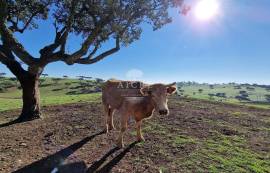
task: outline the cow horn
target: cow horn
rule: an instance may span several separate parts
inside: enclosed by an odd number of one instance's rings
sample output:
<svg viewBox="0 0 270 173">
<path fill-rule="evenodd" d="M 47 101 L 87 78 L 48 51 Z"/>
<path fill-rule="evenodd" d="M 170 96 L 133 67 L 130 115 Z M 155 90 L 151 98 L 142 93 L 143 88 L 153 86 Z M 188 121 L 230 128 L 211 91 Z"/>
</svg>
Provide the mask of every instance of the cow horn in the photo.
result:
<svg viewBox="0 0 270 173">
<path fill-rule="evenodd" d="M 176 85 L 176 82 L 174 82 L 170 84 L 165 85 L 169 87 L 170 86 Z"/>
</svg>

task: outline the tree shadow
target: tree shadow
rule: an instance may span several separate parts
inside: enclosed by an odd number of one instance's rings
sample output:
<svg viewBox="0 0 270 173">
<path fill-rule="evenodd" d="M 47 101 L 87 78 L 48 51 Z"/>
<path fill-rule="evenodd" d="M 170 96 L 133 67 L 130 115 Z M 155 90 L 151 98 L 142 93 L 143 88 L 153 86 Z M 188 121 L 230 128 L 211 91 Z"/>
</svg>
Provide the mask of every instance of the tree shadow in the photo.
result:
<svg viewBox="0 0 270 173">
<path fill-rule="evenodd" d="M 136 143 L 138 143 L 139 142 L 135 141 L 128 146 L 115 157 L 110 161 L 104 165 L 104 166 L 99 169 L 100 166 L 106 161 L 108 157 L 116 151 L 120 149 L 116 147 L 112 149 L 103 156 L 100 160 L 96 161 L 90 166 L 86 172 L 89 173 L 95 173 L 93 172 L 100 173 L 105 173 L 110 172 L 113 167 L 119 163 L 128 152 L 134 147 L 135 147 Z"/>
<path fill-rule="evenodd" d="M 60 91 L 64 89 L 62 88 L 55 88 L 57 89 L 52 89 L 52 91 Z"/>
<path fill-rule="evenodd" d="M 1 124 L 0 123 L 0 128 L 6 127 L 14 124 L 17 124 L 25 122 L 32 121 L 37 119 L 39 118 L 26 119 L 21 117 L 21 115 L 19 115 L 19 117 L 9 122 L 8 122 Z"/>
<path fill-rule="evenodd" d="M 90 141 L 97 136 L 105 133 L 105 131 L 104 131 L 97 133 L 85 138 L 80 141 L 73 144 L 49 156 L 38 161 L 32 163 L 14 172 L 15 173 L 49 173 L 53 170 L 58 168 L 59 166 L 59 169 L 64 169 L 64 168 L 60 166 L 63 164 L 66 158 L 72 154 L 77 150 L 83 146 L 85 144 Z M 71 164 L 69 167 L 70 168 L 75 166 Z"/>
<path fill-rule="evenodd" d="M 0 123 L 0 128 L 6 127 L 14 124 L 15 124 L 23 122 L 21 120 L 17 118 L 18 119 L 12 120 L 12 121 L 1 124 Z"/>
</svg>

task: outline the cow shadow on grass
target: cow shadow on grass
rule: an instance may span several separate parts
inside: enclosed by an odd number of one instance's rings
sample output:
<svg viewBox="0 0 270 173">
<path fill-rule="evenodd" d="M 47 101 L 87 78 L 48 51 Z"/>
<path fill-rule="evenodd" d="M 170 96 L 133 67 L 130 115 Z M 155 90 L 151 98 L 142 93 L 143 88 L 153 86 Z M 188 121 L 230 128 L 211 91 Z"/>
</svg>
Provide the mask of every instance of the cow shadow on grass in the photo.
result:
<svg viewBox="0 0 270 173">
<path fill-rule="evenodd" d="M 105 164 L 105 163 L 110 155 L 111 156 L 114 152 L 121 150 L 117 147 L 115 147 L 110 150 L 105 154 L 98 160 L 92 163 L 92 164 L 88 169 L 87 166 L 83 161 L 72 163 L 67 164 L 63 164 L 65 160 L 66 159 L 77 150 L 83 146 L 85 144 L 93 139 L 97 136 L 105 133 L 105 131 L 104 131 L 97 133 L 85 138 L 80 141 L 73 144 L 47 157 L 32 163 L 12 173 L 75 173 L 73 172 L 80 173 L 105 173 L 110 172 L 113 167 L 118 164 L 131 149 L 135 146 L 137 142 L 134 142 L 128 145 L 126 148 L 119 152 L 119 154 L 111 159 L 110 161 Z"/>
<path fill-rule="evenodd" d="M 96 161 L 90 166 L 86 172 L 87 173 L 105 173 L 110 172 L 113 167 L 117 165 L 132 148 L 135 147 L 135 146 L 137 142 L 134 142 L 130 144 L 124 149 L 116 156 L 112 158 L 109 162 L 104 165 L 103 164 L 106 162 L 107 158 L 119 149 L 120 148 L 116 147 L 107 152 L 103 157 Z M 101 165 L 103 165 L 102 168 Z"/>
</svg>

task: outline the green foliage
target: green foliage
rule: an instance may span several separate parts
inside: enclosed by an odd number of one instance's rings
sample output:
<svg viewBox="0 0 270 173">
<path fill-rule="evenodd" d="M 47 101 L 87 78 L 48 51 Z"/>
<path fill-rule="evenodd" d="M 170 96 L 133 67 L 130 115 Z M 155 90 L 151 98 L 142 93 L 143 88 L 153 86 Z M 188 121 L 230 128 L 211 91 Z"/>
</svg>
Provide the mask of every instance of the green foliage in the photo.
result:
<svg viewBox="0 0 270 173">
<path fill-rule="evenodd" d="M 7 21 L 12 24 L 10 28 L 13 31 L 17 30 L 15 31 L 23 32 L 26 28 L 23 27 L 19 28 L 21 24 L 22 25 L 26 26 L 27 24 L 28 29 L 31 29 L 39 27 L 38 26 L 36 22 L 40 19 L 44 20 L 48 18 L 49 8 L 53 1 L 51 0 L 41 0 L 43 1 L 37 0 L 26 0 L 22 1 L 16 0 L 17 1 L 11 0 L 7 0 L 7 9 L 6 13 L 7 17 Z"/>
<path fill-rule="evenodd" d="M 39 85 L 43 85 L 41 84 L 45 82 L 45 79 L 44 78 L 40 78 L 39 81 Z"/>
<path fill-rule="evenodd" d="M 87 36 L 91 34 L 95 30 L 97 26 L 100 26 L 101 31 L 98 31 L 99 35 L 96 41 L 101 42 L 108 40 L 110 35 L 120 35 L 122 44 L 129 44 L 135 40 L 139 39 L 142 29 L 140 26 L 141 23 L 148 23 L 152 25 L 154 30 L 161 28 L 165 24 L 169 23 L 171 19 L 168 14 L 168 8 L 173 7 L 180 6 L 182 1 L 183 0 L 169 0 L 165 1 L 161 0 L 135 1 L 128 0 L 114 1 L 93 1 L 79 0 L 75 1 L 69 0 L 58 0 L 55 5 L 57 7 L 53 15 L 56 20 L 58 24 L 68 26 L 70 22 L 68 18 L 72 17 L 74 22 L 70 26 L 72 31 L 79 35 Z"/>
<path fill-rule="evenodd" d="M 7 0 L 7 8 L 1 7 L 1 9 L 6 17 L 12 31 L 22 32 L 26 29 L 38 28 L 38 20 L 46 20 L 51 13 L 51 21 L 55 21 L 54 25 L 58 28 L 66 28 L 68 32 L 87 37 L 94 33 L 95 41 L 94 45 L 99 45 L 113 37 L 120 37 L 120 41 L 125 45 L 132 43 L 135 40 L 139 39 L 142 31 L 141 24 L 146 23 L 151 24 L 154 30 L 161 28 L 164 25 L 172 21 L 168 13 L 168 9 L 172 7 L 180 7 L 183 0 L 151 0 L 143 1 L 119 0 L 115 1 L 107 0 L 109 1 L 70 0 L 26 0 L 22 1 L 16 0 Z"/>
<path fill-rule="evenodd" d="M 270 102 L 270 94 L 266 94 L 268 95 L 265 95 L 266 100 L 269 102 Z"/>
<path fill-rule="evenodd" d="M 0 87 L 0 93 L 3 93 L 6 89 L 1 86 Z"/>
<path fill-rule="evenodd" d="M 0 87 L 5 88 L 5 89 L 10 88 L 15 86 L 15 83 L 9 80 L 6 80 L 0 83 Z"/>
<path fill-rule="evenodd" d="M 215 97 L 216 96 L 217 97 L 226 98 L 226 93 L 216 93 Z"/>
<path fill-rule="evenodd" d="M 56 83 L 54 84 L 58 84 L 60 80 L 63 80 L 60 78 L 52 78 L 52 82 L 53 81 Z"/>
</svg>

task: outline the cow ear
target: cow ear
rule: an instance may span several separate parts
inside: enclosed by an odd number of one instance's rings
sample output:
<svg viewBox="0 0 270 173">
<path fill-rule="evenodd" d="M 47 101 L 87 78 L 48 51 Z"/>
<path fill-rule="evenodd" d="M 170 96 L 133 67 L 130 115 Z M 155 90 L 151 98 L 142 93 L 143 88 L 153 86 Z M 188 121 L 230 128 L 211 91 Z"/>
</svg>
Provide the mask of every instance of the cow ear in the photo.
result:
<svg viewBox="0 0 270 173">
<path fill-rule="evenodd" d="M 176 88 L 176 84 L 174 81 L 174 83 L 167 85 L 167 92 L 168 94 L 172 94 L 176 92 L 177 86 Z"/>
<path fill-rule="evenodd" d="M 151 93 L 151 92 L 148 86 L 144 86 L 146 87 L 142 87 L 140 90 L 141 94 L 144 96 L 150 95 Z"/>
</svg>

